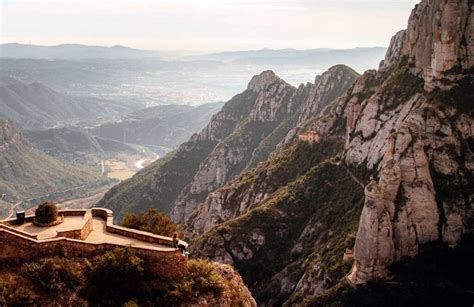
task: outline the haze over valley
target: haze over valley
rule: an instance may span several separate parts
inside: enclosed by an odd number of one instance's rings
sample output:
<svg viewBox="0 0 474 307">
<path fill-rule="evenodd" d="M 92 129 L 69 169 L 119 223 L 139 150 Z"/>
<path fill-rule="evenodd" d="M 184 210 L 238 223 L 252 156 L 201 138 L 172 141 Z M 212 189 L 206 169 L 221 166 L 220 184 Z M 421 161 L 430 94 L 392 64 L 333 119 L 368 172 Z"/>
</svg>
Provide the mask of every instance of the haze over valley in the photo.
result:
<svg viewBox="0 0 474 307">
<path fill-rule="evenodd" d="M 96 0 L 8 0 L 1 4 L 5 10 L 0 48 L 0 306 L 37 305 L 82 306 L 474 306 L 474 3 L 470 0 L 338 0 L 332 1 L 222 0 Z"/>
<path fill-rule="evenodd" d="M 265 69 L 273 69 L 296 85 L 313 81 L 315 76 L 329 67 L 338 63 L 348 63 L 362 71 L 377 66 L 386 49 L 381 47 L 368 48 L 299 50 L 293 49 L 241 51 L 210 53 L 192 53 L 150 51 L 118 46 L 108 47 L 67 44 L 55 46 L 40 46 L 12 43 L 0 45 L 0 117 L 11 120 L 15 129 L 23 130 L 23 136 L 36 148 L 54 158 L 83 167 L 92 168 L 106 179 L 103 184 L 110 187 L 114 181 L 128 179 L 137 171 L 172 150 L 206 125 L 212 115 L 218 112 L 225 101 L 247 86 L 248 80 L 254 75 Z M 93 190 L 85 194 L 86 198 L 95 193 L 95 185 Z M 97 190 L 103 193 L 104 187 L 100 186 Z M 56 200 L 66 200 L 72 196 Z"/>
</svg>

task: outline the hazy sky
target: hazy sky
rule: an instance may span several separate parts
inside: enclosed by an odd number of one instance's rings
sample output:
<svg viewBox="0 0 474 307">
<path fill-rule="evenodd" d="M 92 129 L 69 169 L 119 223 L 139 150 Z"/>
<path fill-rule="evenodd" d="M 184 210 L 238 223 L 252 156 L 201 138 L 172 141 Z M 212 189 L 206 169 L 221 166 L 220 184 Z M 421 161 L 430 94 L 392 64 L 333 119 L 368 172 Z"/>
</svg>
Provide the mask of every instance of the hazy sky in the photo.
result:
<svg viewBox="0 0 474 307">
<path fill-rule="evenodd" d="M 370 46 L 387 46 L 393 34 L 406 26 L 410 12 L 418 0 L 233 0 L 31 0 L 1 0 L 1 43 L 15 42 L 48 45 L 67 43 L 75 43 L 101 45 L 125 45 L 129 47 L 163 50 L 215 50 L 277 48 L 295 48 L 299 49 L 324 47 L 343 48 Z"/>
</svg>

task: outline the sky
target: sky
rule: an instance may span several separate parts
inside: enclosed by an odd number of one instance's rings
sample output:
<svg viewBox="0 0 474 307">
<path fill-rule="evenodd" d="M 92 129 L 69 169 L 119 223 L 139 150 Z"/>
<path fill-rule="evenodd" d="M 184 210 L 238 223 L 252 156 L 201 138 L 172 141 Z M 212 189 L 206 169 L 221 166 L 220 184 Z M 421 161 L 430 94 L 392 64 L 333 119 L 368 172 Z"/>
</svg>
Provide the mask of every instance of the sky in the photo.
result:
<svg viewBox="0 0 474 307">
<path fill-rule="evenodd" d="M 400 0 L 396 1 L 378 0 L 117 0 L 0 0 L 1 20 L 0 30 L 1 36 L 0 43 L 9 43 L 13 42 L 43 45 L 54 45 L 68 43 L 74 43 L 105 46 L 122 45 L 136 48 L 158 50 L 218 51 L 229 50 L 242 50 L 268 48 L 292 48 L 299 49 L 322 48 L 344 48 L 382 46 L 388 46 L 392 35 L 406 27 L 409 15 L 414 6 L 420 0 Z"/>
</svg>

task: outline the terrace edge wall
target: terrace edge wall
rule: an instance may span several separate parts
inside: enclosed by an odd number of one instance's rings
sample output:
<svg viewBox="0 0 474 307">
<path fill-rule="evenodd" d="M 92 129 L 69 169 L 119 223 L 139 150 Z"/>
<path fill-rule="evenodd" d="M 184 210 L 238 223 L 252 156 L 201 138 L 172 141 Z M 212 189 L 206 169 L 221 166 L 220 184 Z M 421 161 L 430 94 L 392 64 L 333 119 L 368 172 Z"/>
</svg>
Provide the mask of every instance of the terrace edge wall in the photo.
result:
<svg viewBox="0 0 474 307">
<path fill-rule="evenodd" d="M 144 260 L 145 268 L 153 275 L 168 280 L 179 278 L 188 273 L 187 260 L 181 253 L 172 247 L 172 238 L 160 236 L 145 232 L 113 225 L 113 215 L 111 210 L 100 208 L 93 208 L 91 217 L 87 217 L 81 210 L 64 210 L 60 212 L 66 215 L 84 215 L 84 222 L 79 229 L 67 230 L 58 233 L 58 237 L 44 240 L 37 240 L 35 235 L 31 235 L 7 226 L 7 225 L 15 220 L 2 221 L 4 225 L 0 224 L 0 265 L 4 263 L 20 263 L 46 257 L 62 256 L 68 258 L 76 257 L 89 259 L 118 247 L 128 247 L 139 257 Z M 92 217 L 103 217 L 106 222 L 106 230 L 111 232 L 148 242 L 161 244 L 170 246 L 170 248 L 146 248 L 106 243 L 95 243 L 82 241 L 92 230 Z"/>
</svg>

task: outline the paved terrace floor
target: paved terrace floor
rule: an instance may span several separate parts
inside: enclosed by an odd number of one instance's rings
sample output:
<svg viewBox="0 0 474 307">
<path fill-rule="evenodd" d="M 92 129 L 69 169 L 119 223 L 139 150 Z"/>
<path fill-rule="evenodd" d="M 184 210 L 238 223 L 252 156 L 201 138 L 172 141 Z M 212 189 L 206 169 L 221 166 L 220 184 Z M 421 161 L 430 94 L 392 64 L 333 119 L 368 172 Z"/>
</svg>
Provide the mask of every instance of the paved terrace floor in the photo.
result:
<svg viewBox="0 0 474 307">
<path fill-rule="evenodd" d="M 84 241 L 94 243 L 111 243 L 113 244 L 130 246 L 142 248 L 161 249 L 170 249 L 170 246 L 143 241 L 129 237 L 117 234 L 106 232 L 106 221 L 99 217 L 92 217 L 89 210 L 86 214 L 93 219 L 93 230 Z M 66 216 L 61 224 L 55 226 L 45 227 L 39 227 L 30 222 L 19 226 L 11 225 L 15 228 L 22 231 L 33 234 L 38 234 L 38 240 L 43 240 L 57 237 L 57 231 L 72 230 L 80 228 L 83 220 L 83 216 Z"/>
<path fill-rule="evenodd" d="M 156 248 L 168 248 L 169 250 L 170 246 L 163 245 L 156 243 L 151 243 L 128 237 L 116 234 L 110 233 L 106 231 L 106 222 L 102 218 L 98 217 L 93 217 L 93 230 L 86 239 L 85 242 L 100 243 L 112 243 L 122 245 L 128 245 L 136 247 L 149 248 L 149 247 Z"/>
<path fill-rule="evenodd" d="M 38 234 L 38 240 L 43 240 L 53 238 L 57 236 L 57 231 L 71 230 L 80 228 L 80 226 L 83 220 L 83 216 L 69 216 L 65 217 L 63 222 L 55 226 L 45 227 L 39 227 L 35 225 L 31 222 L 21 225 L 17 226 L 18 225 L 13 225 L 13 227 L 19 230 L 29 233 L 34 234 Z"/>
</svg>

